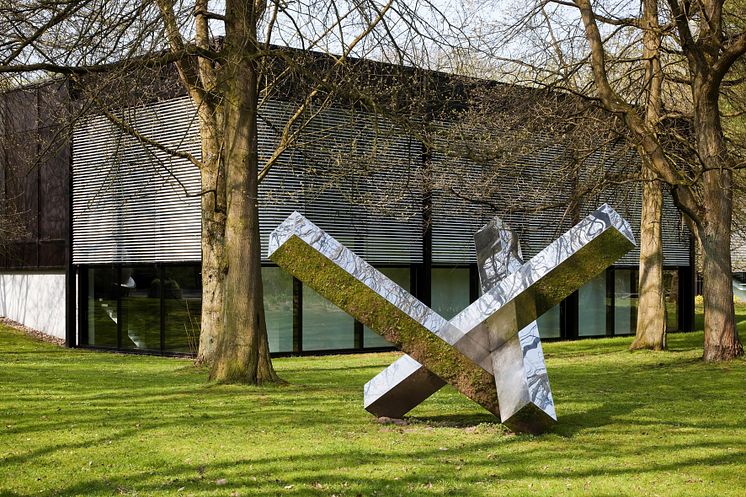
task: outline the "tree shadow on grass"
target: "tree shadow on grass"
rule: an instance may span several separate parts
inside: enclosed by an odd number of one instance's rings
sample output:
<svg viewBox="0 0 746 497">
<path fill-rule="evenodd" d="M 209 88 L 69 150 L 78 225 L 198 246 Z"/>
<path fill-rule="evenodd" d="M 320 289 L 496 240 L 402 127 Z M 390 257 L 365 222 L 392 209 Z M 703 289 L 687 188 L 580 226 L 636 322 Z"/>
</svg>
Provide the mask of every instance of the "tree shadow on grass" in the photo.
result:
<svg viewBox="0 0 746 497">
<path fill-rule="evenodd" d="M 375 490 L 381 495 L 442 495 L 481 496 L 494 495 L 495 487 L 512 485 L 513 494 L 528 483 L 550 482 L 563 489 L 568 482 L 582 485 L 590 478 L 639 478 L 645 475 L 687 471 L 705 466 L 716 467 L 744 460 L 746 454 L 743 450 L 706 456 L 680 456 L 662 463 L 653 458 L 643 464 L 610 467 L 596 461 L 619 448 L 612 445 L 584 446 L 577 456 L 559 464 L 546 465 L 557 460 L 556 447 L 540 444 L 527 447 L 519 437 L 503 437 L 499 441 L 467 443 L 446 449 L 413 445 L 411 449 L 394 451 L 381 449 L 365 450 L 350 444 L 349 448 L 340 450 L 300 451 L 296 454 L 281 456 L 265 456 L 257 454 L 228 461 L 165 464 L 160 468 L 122 469 L 113 471 L 103 479 L 95 478 L 78 480 L 47 494 L 65 496 L 111 493 L 149 495 L 163 492 L 193 494 L 259 496 L 290 495 L 372 495 Z M 636 491 L 632 487 L 613 492 L 595 491 L 592 495 L 634 495 Z M 687 447 L 664 446 L 655 450 L 656 454 L 674 453 Z M 574 464 L 568 470 L 563 464 Z"/>
<path fill-rule="evenodd" d="M 614 404 L 604 403 L 599 406 L 584 411 L 558 415 L 558 423 L 552 428 L 551 432 L 563 437 L 570 438 L 586 431 L 596 429 L 613 424 L 619 416 L 631 413 L 634 408 L 639 406 L 637 404 L 613 403 Z"/>
</svg>

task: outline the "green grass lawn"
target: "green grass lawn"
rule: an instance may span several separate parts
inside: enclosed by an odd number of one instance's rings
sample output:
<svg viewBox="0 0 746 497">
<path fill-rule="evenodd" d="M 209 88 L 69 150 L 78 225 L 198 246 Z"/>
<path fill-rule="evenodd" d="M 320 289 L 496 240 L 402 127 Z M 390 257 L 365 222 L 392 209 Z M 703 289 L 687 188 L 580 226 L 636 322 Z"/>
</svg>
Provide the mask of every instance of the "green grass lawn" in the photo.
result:
<svg viewBox="0 0 746 497">
<path fill-rule="evenodd" d="M 447 388 L 411 413 L 408 426 L 379 425 L 362 408 L 362 385 L 396 357 L 395 353 L 277 359 L 275 365 L 289 386 L 267 388 L 209 385 L 204 371 L 193 368 L 188 360 L 67 350 L 29 339 L 18 332 L 0 328 L 0 496 L 63 495 L 377 496 L 444 495 L 471 496 L 578 495 L 598 496 L 637 495 L 733 496 L 746 494 L 746 361 L 714 365 L 700 363 L 702 333 L 670 335 L 670 353 L 628 353 L 629 337 L 544 345 L 560 423 L 552 433 L 538 437 L 508 434 L 486 411 Z"/>
</svg>

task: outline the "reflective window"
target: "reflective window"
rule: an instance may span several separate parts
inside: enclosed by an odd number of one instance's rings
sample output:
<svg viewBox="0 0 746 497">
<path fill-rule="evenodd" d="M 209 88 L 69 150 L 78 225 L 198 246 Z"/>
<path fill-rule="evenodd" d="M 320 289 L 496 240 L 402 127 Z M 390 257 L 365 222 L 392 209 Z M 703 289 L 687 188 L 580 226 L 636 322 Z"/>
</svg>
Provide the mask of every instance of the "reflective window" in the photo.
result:
<svg viewBox="0 0 746 497">
<path fill-rule="evenodd" d="M 410 268 L 376 268 L 401 287 L 411 292 Z M 376 333 L 367 327 L 364 327 L 363 336 L 363 344 L 365 348 L 376 347 L 391 347 L 392 344 Z"/>
<path fill-rule="evenodd" d="M 679 270 L 664 270 L 663 273 L 665 293 L 665 298 L 667 325 L 667 331 L 677 331 L 679 328 L 678 318 L 679 292 Z"/>
<path fill-rule="evenodd" d="M 637 291 L 638 281 L 638 271 L 634 269 L 614 269 L 615 286 L 614 307 L 614 335 L 627 335 L 635 333 L 637 316 L 638 295 Z"/>
<path fill-rule="evenodd" d="M 354 348 L 354 319 L 346 313 L 307 286 L 303 286 L 302 307 L 302 348 L 306 351 L 318 350 L 349 349 Z"/>
<path fill-rule="evenodd" d="M 433 268 L 431 274 L 432 283 L 431 288 L 431 308 L 446 319 L 450 319 L 460 312 L 470 304 L 470 273 L 469 268 Z"/>
<path fill-rule="evenodd" d="M 201 300 L 202 296 L 201 269 L 199 265 L 190 265 L 186 266 L 165 266 L 164 271 L 164 279 L 161 290 L 164 302 L 165 323 L 165 337 L 164 350 L 171 352 L 190 353 L 194 354 L 198 353 L 201 316 Z"/>
<path fill-rule="evenodd" d="M 578 296 L 578 336 L 598 336 L 606 334 L 606 272 L 601 273 L 579 289 Z"/>
<path fill-rule="evenodd" d="M 741 301 L 746 301 L 746 272 L 732 272 L 733 280 L 732 285 L 735 298 Z M 695 285 L 696 289 L 701 289 L 701 275 L 697 274 Z M 702 295 L 701 290 L 695 295 Z"/>
<path fill-rule="evenodd" d="M 119 287 L 121 298 L 121 310 L 120 323 L 122 336 L 121 341 L 121 349 L 137 349 L 160 350 L 160 338 L 161 292 L 175 294 L 178 290 L 171 287 L 169 282 L 161 282 L 158 269 L 154 266 L 121 267 Z"/>
<path fill-rule="evenodd" d="M 537 321 L 539 332 L 541 338 L 555 338 L 560 337 L 560 324 L 561 320 L 560 315 L 560 306 L 556 305 L 546 313 L 539 317 Z"/>
<path fill-rule="evenodd" d="M 279 267 L 262 267 L 264 298 L 265 316 L 270 348 L 270 352 L 293 352 L 293 281 L 291 276 Z"/>
<path fill-rule="evenodd" d="M 89 268 L 88 273 L 88 328 L 87 333 L 88 345 L 117 348 L 117 286 L 116 275 L 118 271 L 114 268 L 108 267 L 106 268 Z"/>
</svg>

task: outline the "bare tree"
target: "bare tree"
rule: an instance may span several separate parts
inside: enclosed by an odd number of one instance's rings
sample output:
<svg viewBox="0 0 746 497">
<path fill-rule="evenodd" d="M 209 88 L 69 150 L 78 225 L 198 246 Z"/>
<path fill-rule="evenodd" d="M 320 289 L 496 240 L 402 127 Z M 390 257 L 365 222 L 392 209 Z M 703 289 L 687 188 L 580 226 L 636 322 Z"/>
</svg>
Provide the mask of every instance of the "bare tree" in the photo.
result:
<svg viewBox="0 0 746 497">
<path fill-rule="evenodd" d="M 732 297 L 730 240 L 733 205 L 733 174 L 741 165 L 724 135 L 721 122 L 720 99 L 724 89 L 743 83 L 730 71 L 746 52 L 746 39 L 738 6 L 724 12 L 722 0 L 613 2 L 578 0 L 571 2 L 544 0 L 531 3 L 511 25 L 501 20 L 493 22 L 495 38 L 486 37 L 481 47 L 498 66 L 503 77 L 534 86 L 547 86 L 588 98 L 621 119 L 631 144 L 639 150 L 643 165 L 639 179 L 646 183 L 641 246 L 641 310 L 635 347 L 659 348 L 664 345 L 660 270 L 662 265 L 659 236 L 660 184 L 668 189 L 702 248 L 705 310 L 705 341 L 703 358 L 708 361 L 726 360 L 743 354 L 735 325 Z M 510 40 L 496 50 L 496 39 Z"/>
<path fill-rule="evenodd" d="M 0 73 L 36 78 L 50 73 L 65 75 L 85 91 L 98 109 L 124 130 L 151 146 L 192 162 L 201 174 L 203 293 L 199 361 L 210 365 L 210 377 L 216 381 L 258 383 L 278 381 L 270 361 L 264 314 L 258 217 L 258 185 L 297 138 L 299 132 L 331 99 L 353 56 L 406 61 L 408 49 L 452 29 L 438 8 L 428 2 L 372 1 L 280 2 L 228 0 L 224 2 L 155 0 L 133 3 L 123 0 L 70 0 L 52 3 L 25 0 L 0 6 Z M 179 79 L 197 108 L 202 149 L 200 157 L 158 145 L 118 116 L 99 90 L 119 82 L 129 86 L 119 90 L 132 97 L 131 74 L 164 67 L 174 63 Z M 281 128 L 275 152 L 260 163 L 257 151 L 258 110 L 262 101 L 288 85 L 294 86 L 291 99 L 297 107 Z M 309 67 L 287 46 L 326 53 L 325 61 Z"/>
</svg>

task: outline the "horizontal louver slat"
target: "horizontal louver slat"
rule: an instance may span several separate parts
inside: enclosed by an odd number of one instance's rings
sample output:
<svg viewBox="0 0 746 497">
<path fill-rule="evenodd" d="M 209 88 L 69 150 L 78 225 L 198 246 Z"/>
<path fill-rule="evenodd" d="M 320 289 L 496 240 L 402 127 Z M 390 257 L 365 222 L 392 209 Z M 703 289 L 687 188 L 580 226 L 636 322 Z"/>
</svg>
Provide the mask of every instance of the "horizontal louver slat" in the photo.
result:
<svg viewBox="0 0 746 497">
<path fill-rule="evenodd" d="M 420 263 L 422 233 L 416 173 L 419 157 L 419 144 L 396 131 L 389 123 L 373 122 L 369 116 L 328 107 L 303 128 L 296 143 L 280 156 L 260 186 L 260 232 L 264 262 L 269 233 L 294 210 L 300 210 L 372 263 Z M 184 159 L 176 159 L 123 133 L 103 117 L 93 117 L 75 129 L 73 151 L 74 263 L 81 264 L 200 260 L 199 174 L 196 167 Z M 166 146 L 199 156 L 199 138 L 194 109 L 188 97 L 125 111 L 124 118 L 142 134 Z M 290 103 L 270 101 L 261 106 L 259 126 L 259 167 L 274 153 L 282 130 L 295 109 Z"/>
<path fill-rule="evenodd" d="M 433 263 L 443 265 L 467 264 L 476 263 L 473 235 L 496 215 L 509 224 L 519 237 L 523 258 L 531 258 L 572 225 L 564 204 L 569 196 L 570 185 L 565 181 L 549 177 L 557 173 L 552 166 L 559 163 L 564 151 L 551 140 L 537 141 L 533 154 L 514 158 L 511 163 L 501 164 L 493 168 L 483 166 L 473 159 L 466 159 L 457 153 L 451 158 L 445 151 L 456 149 L 454 144 L 449 142 L 449 124 L 439 123 L 440 134 L 436 135 L 432 160 L 434 179 L 432 226 L 432 243 Z M 535 198 L 540 191 L 542 203 L 547 206 L 533 213 L 523 212 L 539 206 L 526 205 L 529 188 Z M 551 189 L 542 189 L 536 187 L 551 180 L 553 185 Z"/>
<path fill-rule="evenodd" d="M 434 174 L 440 174 L 433 196 L 432 243 L 433 262 L 442 265 L 475 263 L 473 234 L 494 215 L 498 215 L 515 230 L 520 241 L 524 258 L 530 258 L 572 226 L 572 216 L 566 207 L 574 192 L 573 180 L 552 177 L 562 165 L 564 150 L 537 136 L 532 154 L 514 158 L 511 164 L 502 167 L 499 188 L 489 188 L 489 206 L 479 202 L 484 192 L 474 191 L 474 185 L 484 185 L 487 169 L 472 160 L 449 157 L 437 149 L 447 150 L 454 145 L 440 140 L 436 137 L 432 161 Z M 668 192 L 665 191 L 662 222 L 664 259 L 667 266 L 689 266 L 689 232 L 684 226 Z M 641 199 L 640 186 L 636 182 L 607 189 L 592 198 L 583 199 L 579 214 L 584 215 L 606 202 L 620 212 L 632 225 L 635 235 L 639 239 Z M 595 153 L 587 157 L 579 177 L 580 183 L 591 181 L 590 175 L 599 174 L 599 169 L 623 169 L 636 168 L 638 159 L 633 151 L 621 152 L 614 150 Z M 637 266 L 639 262 L 639 249 L 635 248 L 616 263 L 622 266 Z M 534 212 L 518 212 L 531 210 L 530 199 L 537 197 L 537 189 L 542 204 L 550 206 Z M 455 194 L 460 190 L 469 193 L 477 202 L 466 200 Z M 448 136 L 448 124 L 439 123 L 444 136 Z M 539 188 L 541 184 L 550 184 L 553 188 Z"/>
<path fill-rule="evenodd" d="M 200 257 L 200 181 L 198 169 L 186 159 L 177 158 L 152 146 L 140 142 L 102 116 L 91 118 L 75 128 L 73 141 L 73 259 L 75 264 L 116 263 L 141 263 L 161 261 L 198 261 Z M 195 111 L 189 99 L 182 98 L 126 110 L 121 116 L 140 133 L 166 147 L 178 149 L 199 157 L 200 145 L 195 119 Z"/>
</svg>

